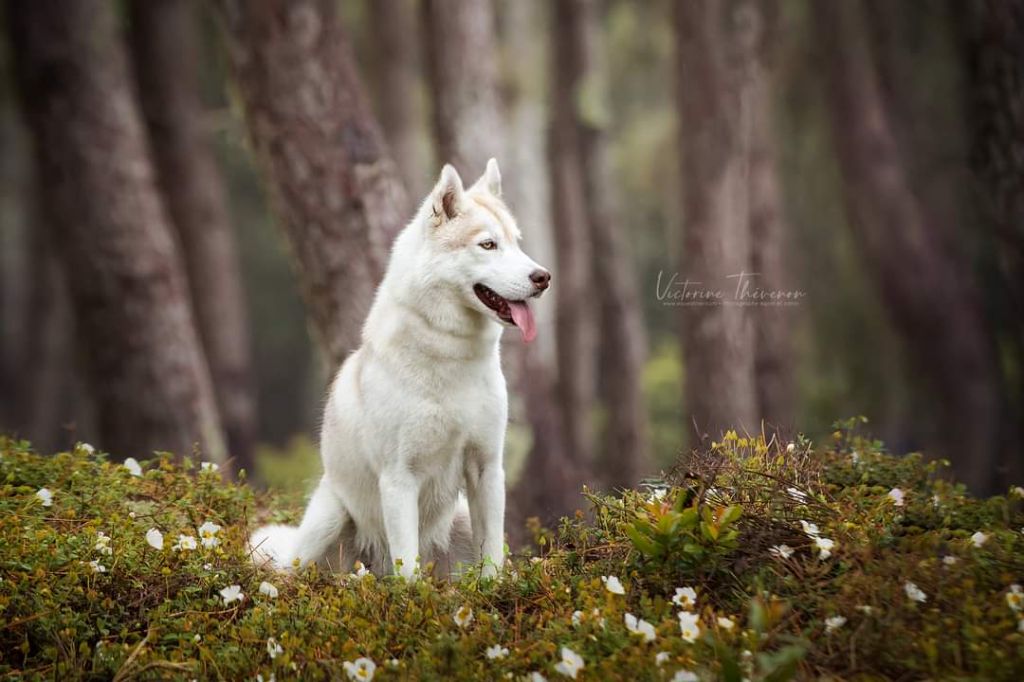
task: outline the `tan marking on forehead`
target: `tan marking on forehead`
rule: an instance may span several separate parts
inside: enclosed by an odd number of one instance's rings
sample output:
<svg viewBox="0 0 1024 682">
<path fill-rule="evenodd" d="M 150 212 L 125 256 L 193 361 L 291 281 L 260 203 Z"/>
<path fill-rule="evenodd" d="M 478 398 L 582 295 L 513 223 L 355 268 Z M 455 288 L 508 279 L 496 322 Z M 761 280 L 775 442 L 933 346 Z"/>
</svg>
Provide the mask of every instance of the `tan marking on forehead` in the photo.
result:
<svg viewBox="0 0 1024 682">
<path fill-rule="evenodd" d="M 475 193 L 469 196 L 476 204 L 491 214 L 497 223 L 504 239 L 513 243 L 517 241 L 521 236 L 519 230 L 505 205 L 497 199 L 482 193 L 479 194 Z"/>
<path fill-rule="evenodd" d="M 446 249 L 455 250 L 466 247 L 476 240 L 477 237 L 485 233 L 479 224 L 464 220 L 453 221 L 446 226 L 441 228 L 441 232 L 439 236 Z"/>
</svg>

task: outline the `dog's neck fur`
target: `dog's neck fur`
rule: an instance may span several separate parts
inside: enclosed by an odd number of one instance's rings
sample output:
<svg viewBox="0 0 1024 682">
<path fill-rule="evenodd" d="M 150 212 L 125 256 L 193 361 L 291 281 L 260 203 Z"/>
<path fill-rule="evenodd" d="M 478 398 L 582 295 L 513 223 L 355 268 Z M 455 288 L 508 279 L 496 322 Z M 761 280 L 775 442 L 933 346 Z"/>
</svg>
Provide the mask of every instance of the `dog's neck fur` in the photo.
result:
<svg viewBox="0 0 1024 682">
<path fill-rule="evenodd" d="M 425 215 L 422 209 L 417 216 L 396 238 L 388 268 L 369 313 L 363 331 L 363 343 L 366 348 L 371 338 L 375 346 L 387 345 L 407 353 L 415 353 L 433 362 L 449 362 L 469 363 L 498 359 L 502 327 L 464 304 L 463 295 L 446 282 L 417 279 L 414 268 L 404 269 L 401 265 L 425 256 Z"/>
</svg>

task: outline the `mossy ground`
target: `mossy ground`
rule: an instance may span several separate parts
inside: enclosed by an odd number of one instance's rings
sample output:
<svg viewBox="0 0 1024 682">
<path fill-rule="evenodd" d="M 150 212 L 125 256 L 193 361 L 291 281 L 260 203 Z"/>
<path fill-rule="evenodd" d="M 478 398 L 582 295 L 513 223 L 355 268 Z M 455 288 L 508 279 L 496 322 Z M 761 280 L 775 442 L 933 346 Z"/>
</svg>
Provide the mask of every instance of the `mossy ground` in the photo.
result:
<svg viewBox="0 0 1024 682">
<path fill-rule="evenodd" d="M 520 679 L 539 672 L 549 679 L 567 679 L 556 669 L 564 646 L 583 657 L 577 679 L 668 680 L 685 670 L 702 679 L 962 679 L 1015 680 L 1024 678 L 1024 627 L 1012 586 L 1024 581 L 1024 501 L 1015 494 L 975 500 L 916 457 L 891 457 L 851 430 L 839 430 L 825 447 L 729 437 L 706 452 L 696 453 L 667 478 L 665 492 L 631 491 L 616 497 L 587 495 L 582 512 L 555 531 L 534 528 L 540 556 L 514 556 L 502 580 L 486 581 L 471 573 L 457 582 L 329 575 L 314 568 L 284 577 L 252 566 L 244 549 L 247 530 L 266 517 L 293 521 L 302 509 L 292 501 L 286 509 L 189 462 L 175 464 L 169 456 L 143 462 L 141 477 L 85 447 L 53 456 L 35 455 L 26 444 L 0 438 L 0 673 L 7 678 L 100 679 L 346 679 L 346 663 L 364 657 L 376 663 L 376 679 Z M 205 521 L 218 523 L 217 546 L 175 551 L 179 534 L 194 536 Z M 695 612 L 700 632 L 691 643 L 684 638 L 678 613 Z M 654 641 L 626 629 L 627 612 L 653 625 Z M 697 605 L 684 608 L 672 602 L 677 587 L 695 588 Z M 153 527 L 163 532 L 163 550 L 148 545 L 145 534 Z M 245 597 L 226 604 L 221 589 L 238 584 Z M 618 577 L 625 594 L 613 594 L 603 576 Z M 276 599 L 259 591 L 263 580 L 277 587 Z M 487 648 L 507 647 L 507 655 L 489 659 Z M 45 487 L 53 494 L 50 507 L 36 493 Z"/>
</svg>

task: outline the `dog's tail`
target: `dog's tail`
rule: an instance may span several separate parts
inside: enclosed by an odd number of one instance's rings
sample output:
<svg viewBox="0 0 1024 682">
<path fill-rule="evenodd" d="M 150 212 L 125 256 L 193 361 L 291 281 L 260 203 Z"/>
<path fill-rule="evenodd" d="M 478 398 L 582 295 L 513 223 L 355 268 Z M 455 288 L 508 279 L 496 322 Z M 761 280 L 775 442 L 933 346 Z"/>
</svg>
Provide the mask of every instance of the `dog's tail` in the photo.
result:
<svg viewBox="0 0 1024 682">
<path fill-rule="evenodd" d="M 249 547 L 252 560 L 257 565 L 280 570 L 286 570 L 292 568 L 298 556 L 296 541 L 299 529 L 293 526 L 277 525 L 266 525 L 253 532 L 249 540 Z"/>
</svg>

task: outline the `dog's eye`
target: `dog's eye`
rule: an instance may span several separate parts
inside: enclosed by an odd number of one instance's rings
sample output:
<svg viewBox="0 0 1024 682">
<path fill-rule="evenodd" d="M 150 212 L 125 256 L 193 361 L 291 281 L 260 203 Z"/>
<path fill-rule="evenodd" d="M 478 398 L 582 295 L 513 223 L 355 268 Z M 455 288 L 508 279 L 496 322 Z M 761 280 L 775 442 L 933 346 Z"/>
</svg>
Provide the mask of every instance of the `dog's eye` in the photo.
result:
<svg viewBox="0 0 1024 682">
<path fill-rule="evenodd" d="M 489 239 L 479 243 L 480 247 L 485 250 L 492 250 L 496 249 L 497 245 L 494 240 Z"/>
</svg>

